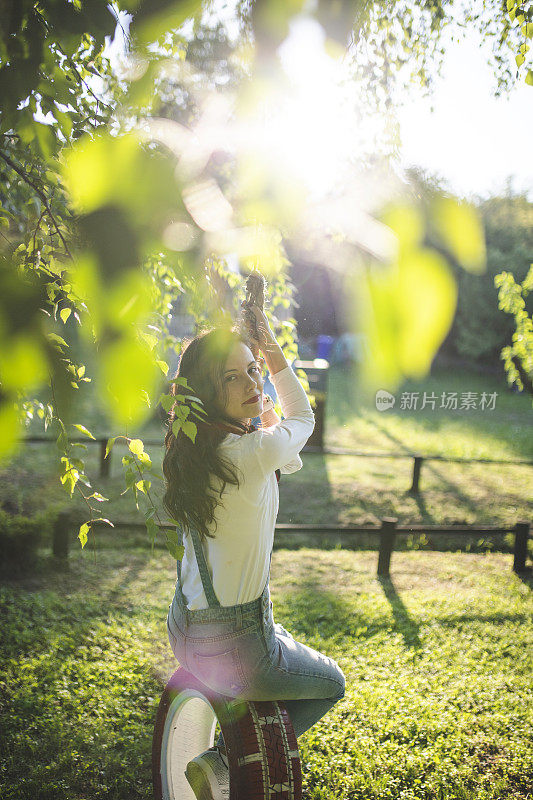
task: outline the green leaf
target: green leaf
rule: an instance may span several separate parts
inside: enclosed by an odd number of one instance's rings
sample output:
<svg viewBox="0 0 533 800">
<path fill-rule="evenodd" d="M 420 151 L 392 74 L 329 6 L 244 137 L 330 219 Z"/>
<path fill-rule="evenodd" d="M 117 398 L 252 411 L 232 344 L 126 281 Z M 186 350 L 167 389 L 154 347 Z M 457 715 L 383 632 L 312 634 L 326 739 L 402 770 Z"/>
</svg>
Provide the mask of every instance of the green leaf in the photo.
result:
<svg viewBox="0 0 533 800">
<path fill-rule="evenodd" d="M 507 8 L 507 11 L 511 11 L 511 9 L 515 7 L 516 4 L 516 0 L 507 0 L 506 4 Z"/>
<path fill-rule="evenodd" d="M 178 533 L 176 530 L 165 530 L 166 542 L 167 548 L 169 552 L 175 560 L 182 560 L 184 553 L 184 546 L 179 544 Z"/>
<path fill-rule="evenodd" d="M 113 342 L 104 351 L 100 366 L 100 387 L 114 423 L 120 425 L 124 424 L 135 425 L 139 424 L 146 418 L 148 410 L 145 400 L 145 393 L 152 397 L 156 390 L 158 369 L 145 345 L 125 337 Z M 111 314 L 110 319 L 115 319 Z"/>
<path fill-rule="evenodd" d="M 188 389 L 190 388 L 187 379 L 183 376 L 180 376 L 176 377 L 169 382 L 172 384 L 176 384 L 183 387 Z"/>
<path fill-rule="evenodd" d="M 53 128 L 47 124 L 35 122 L 35 128 L 37 136 L 37 140 L 41 151 L 45 159 L 50 157 L 54 148 L 55 140 L 55 136 Z"/>
<path fill-rule="evenodd" d="M 155 346 L 156 346 L 158 342 L 158 338 L 152 334 L 148 334 L 144 332 L 141 332 L 141 336 L 143 340 L 147 343 L 151 350 L 153 350 Z M 158 363 L 160 362 L 155 362 Z"/>
<path fill-rule="evenodd" d="M 404 249 L 416 246 L 420 243 L 424 235 L 424 223 L 421 212 L 412 204 L 406 203 L 397 203 L 387 208 L 382 220 L 397 236 L 400 248 Z"/>
<path fill-rule="evenodd" d="M 9 457 L 15 450 L 18 446 L 18 437 L 22 434 L 19 414 L 15 404 L 6 401 L 0 403 L 0 461 Z"/>
<path fill-rule="evenodd" d="M 73 311 L 69 308 L 63 308 L 60 312 L 60 317 L 64 324 L 66 323 L 72 312 Z"/>
<path fill-rule="evenodd" d="M 382 268 L 367 271 L 366 281 L 361 278 L 357 287 L 358 296 L 362 298 L 360 309 L 361 325 L 368 342 L 361 368 L 361 383 L 365 392 L 374 392 L 378 389 L 395 390 L 405 376 L 420 377 L 427 374 L 436 351 L 444 339 L 451 325 L 456 304 L 457 290 L 453 276 L 443 257 L 434 251 L 423 248 L 417 248 L 403 253 L 399 261 L 386 270 Z"/>
<path fill-rule="evenodd" d="M 96 440 L 94 436 L 87 428 L 80 424 L 72 424 L 74 425 L 72 426 L 85 435 L 89 438 L 93 440 Z"/>
<path fill-rule="evenodd" d="M 517 54 L 515 57 L 515 62 L 516 60 L 517 67 L 519 67 L 524 63 L 525 59 L 524 55 L 520 54 Z"/>
<path fill-rule="evenodd" d="M 529 69 L 527 73 L 525 79 L 525 83 L 528 85 L 533 86 L 533 70 Z"/>
<path fill-rule="evenodd" d="M 466 269 L 478 275 L 486 270 L 486 250 L 484 233 L 479 214 L 473 206 L 465 202 L 460 202 L 448 197 L 439 197 L 433 202 L 434 218 L 434 223 L 443 240 L 457 260 Z"/>
<path fill-rule="evenodd" d="M 152 462 L 149 456 L 146 452 L 145 452 L 138 454 L 138 459 L 143 468 L 150 469 L 152 465 Z"/>
<path fill-rule="evenodd" d="M 107 458 L 113 447 L 117 437 L 110 437 L 107 442 L 105 454 L 105 458 Z"/>
<path fill-rule="evenodd" d="M 525 297 L 529 292 L 533 291 L 533 265 L 531 263 L 526 277 L 522 283 L 522 287 Z"/>
<path fill-rule="evenodd" d="M 176 419 L 182 423 L 188 417 L 191 412 L 191 408 L 183 403 L 179 403 L 174 410 Z"/>
<path fill-rule="evenodd" d="M 4 338 L 3 345 L 0 349 L 0 371 L 3 390 L 14 390 L 23 389 L 30 390 L 46 380 L 46 358 L 38 341 L 27 333 L 21 333 L 8 339 Z"/>
<path fill-rule="evenodd" d="M 169 394 L 164 394 L 160 396 L 160 397 L 158 402 L 167 413 L 169 413 L 175 401 L 175 397 Z"/>
<path fill-rule="evenodd" d="M 142 439 L 134 439 L 129 442 L 128 446 L 131 452 L 135 454 L 135 455 L 139 455 L 144 452 L 144 445 Z"/>
<path fill-rule="evenodd" d="M 159 230 L 171 207 L 177 210 L 183 209 L 181 194 L 177 190 L 173 169 L 169 156 L 149 151 L 144 145 L 142 134 L 129 132 L 122 136 L 106 132 L 84 136 L 70 148 L 64 148 L 62 163 L 64 183 L 69 193 L 72 205 L 78 212 L 89 214 L 105 206 L 106 210 L 100 219 L 105 223 L 105 215 L 109 215 L 109 205 L 122 210 L 127 216 L 143 226 L 151 225 Z M 116 248 L 112 251 L 119 257 L 120 253 Z"/>
<path fill-rule="evenodd" d="M 182 429 L 185 434 L 190 438 L 194 444 L 197 432 L 197 428 L 196 424 L 191 421 L 187 420 L 182 423 Z"/>
<path fill-rule="evenodd" d="M 204 407 L 200 403 L 193 401 L 191 403 L 191 407 L 207 416 L 207 413 Z"/>
<path fill-rule="evenodd" d="M 54 333 L 48 333 L 47 336 L 48 339 L 59 348 L 65 347 L 68 348 L 68 344 L 63 338 L 58 335 Z"/>
<path fill-rule="evenodd" d="M 165 376 L 167 375 L 169 368 L 169 366 L 165 361 L 161 360 L 156 360 L 156 363 L 159 367 Z"/>
<path fill-rule="evenodd" d="M 139 10 L 135 15 L 131 26 L 137 40 L 144 45 L 155 41 L 169 30 L 180 28 L 187 19 L 201 13 L 202 5 L 201 0 L 183 0 L 177 3 L 170 0 L 165 0 L 157 3 L 153 8 L 151 4 L 142 4 Z"/>
<path fill-rule="evenodd" d="M 525 37 L 528 38 L 532 38 L 533 36 L 533 22 L 527 22 L 522 26 L 521 30 Z"/>
<path fill-rule="evenodd" d="M 154 542 L 158 531 L 158 524 L 154 521 L 152 517 L 146 518 L 146 525 L 147 531 L 153 543 Z"/>
<path fill-rule="evenodd" d="M 90 523 L 83 523 L 80 527 L 78 537 L 81 543 L 82 550 L 87 542 L 87 534 L 90 529 Z"/>
<path fill-rule="evenodd" d="M 109 498 L 104 497 L 104 496 L 97 492 L 92 493 L 87 499 L 89 499 L 93 498 L 99 502 L 109 501 Z"/>
<path fill-rule="evenodd" d="M 56 107 L 53 109 L 53 113 L 58 123 L 60 128 L 66 139 L 68 139 L 71 135 L 73 126 L 71 116 L 63 111 L 62 111 Z"/>
<path fill-rule="evenodd" d="M 68 438 L 65 430 L 62 429 L 56 441 L 57 448 L 61 451 L 65 451 L 68 446 Z"/>
</svg>

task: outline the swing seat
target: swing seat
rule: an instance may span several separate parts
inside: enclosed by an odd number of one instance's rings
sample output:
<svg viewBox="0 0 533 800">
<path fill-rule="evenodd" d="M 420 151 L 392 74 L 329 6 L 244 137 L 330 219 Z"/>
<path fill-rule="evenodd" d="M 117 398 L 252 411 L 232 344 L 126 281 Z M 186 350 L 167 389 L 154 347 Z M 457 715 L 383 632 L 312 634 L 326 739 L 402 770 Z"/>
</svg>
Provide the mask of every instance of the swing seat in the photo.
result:
<svg viewBox="0 0 533 800">
<path fill-rule="evenodd" d="M 230 800 L 301 800 L 302 788 L 301 766 L 296 737 L 286 708 L 281 701 L 247 701 L 222 695 L 208 688 L 181 665 L 170 678 L 163 692 L 158 708 L 154 729 L 152 749 L 152 775 L 155 800 L 196 800 L 184 773 L 188 762 L 196 756 L 214 745 L 218 723 L 224 739 L 229 766 L 230 786 Z"/>
</svg>

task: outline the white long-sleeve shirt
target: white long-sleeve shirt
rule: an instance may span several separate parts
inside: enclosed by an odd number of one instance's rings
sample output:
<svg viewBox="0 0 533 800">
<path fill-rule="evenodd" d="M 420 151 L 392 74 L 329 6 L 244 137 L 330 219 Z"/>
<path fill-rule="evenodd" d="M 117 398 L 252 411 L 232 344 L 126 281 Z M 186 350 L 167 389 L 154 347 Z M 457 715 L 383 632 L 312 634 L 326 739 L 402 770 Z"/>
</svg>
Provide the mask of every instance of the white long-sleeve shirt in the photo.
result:
<svg viewBox="0 0 533 800">
<path fill-rule="evenodd" d="M 207 528 L 216 538 L 207 538 L 202 544 L 215 593 L 222 607 L 249 602 L 260 596 L 267 580 L 275 526 L 279 505 L 279 495 L 275 469 L 279 468 L 284 475 L 300 470 L 302 463 L 299 453 L 312 433 L 314 426 L 314 415 L 305 392 L 290 365 L 271 376 L 285 418 L 276 425 L 243 435 L 229 433 L 219 446 L 221 455 L 230 460 L 237 469 L 240 486 L 227 484 L 215 513 L 217 525 Z M 208 607 L 197 564 L 191 537 L 187 534 L 184 538 L 185 551 L 181 571 L 182 589 L 188 608 L 192 610 Z"/>
</svg>

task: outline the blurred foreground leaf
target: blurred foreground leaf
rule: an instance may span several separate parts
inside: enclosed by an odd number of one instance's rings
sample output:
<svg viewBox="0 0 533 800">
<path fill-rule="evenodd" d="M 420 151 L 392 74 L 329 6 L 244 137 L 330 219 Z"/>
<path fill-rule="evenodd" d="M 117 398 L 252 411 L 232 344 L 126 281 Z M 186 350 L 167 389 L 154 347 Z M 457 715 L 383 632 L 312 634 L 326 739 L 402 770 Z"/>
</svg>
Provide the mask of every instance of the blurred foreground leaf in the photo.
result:
<svg viewBox="0 0 533 800">
<path fill-rule="evenodd" d="M 119 425 L 129 424 L 138 426 L 148 418 L 150 410 L 146 402 L 145 391 L 151 397 L 155 393 L 160 372 L 147 346 L 132 337 L 124 337 L 106 347 L 102 355 L 102 361 L 100 369 L 102 397 L 114 422 Z"/>
<path fill-rule="evenodd" d="M 434 223 L 442 238 L 461 266 L 474 273 L 479 274 L 486 270 L 486 254 L 485 239 L 482 224 L 478 212 L 469 204 L 464 202 L 460 203 L 450 197 L 439 197 L 434 202 Z"/>
<path fill-rule="evenodd" d="M 360 306 L 358 311 L 362 328 L 367 337 L 368 347 L 362 365 L 360 377 L 365 391 L 371 393 L 380 387 L 394 392 L 405 376 L 421 377 L 429 371 L 433 357 L 446 335 L 452 323 L 457 301 L 457 289 L 454 277 L 444 257 L 440 253 L 419 244 L 423 237 L 424 227 L 422 215 L 415 206 L 399 205 L 388 210 L 384 218 L 397 237 L 397 256 L 389 265 L 373 264 L 357 282 Z"/>
<path fill-rule="evenodd" d="M 14 453 L 18 445 L 17 441 L 22 431 L 22 427 L 18 410 L 12 402 L 4 401 L 0 403 L 0 461 L 8 458 Z"/>
</svg>

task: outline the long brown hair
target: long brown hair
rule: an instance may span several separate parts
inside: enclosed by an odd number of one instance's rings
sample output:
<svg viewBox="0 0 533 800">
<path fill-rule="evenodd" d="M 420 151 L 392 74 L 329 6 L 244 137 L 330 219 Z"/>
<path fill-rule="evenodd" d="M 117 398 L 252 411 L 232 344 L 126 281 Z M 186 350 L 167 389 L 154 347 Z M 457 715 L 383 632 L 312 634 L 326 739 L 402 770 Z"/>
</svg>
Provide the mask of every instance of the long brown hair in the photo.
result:
<svg viewBox="0 0 533 800">
<path fill-rule="evenodd" d="M 179 402 L 180 395 L 192 394 L 199 398 L 207 415 L 204 421 L 193 419 L 198 428 L 194 442 L 181 430 L 175 436 L 172 430 L 176 412 L 170 412 L 165 442 L 166 452 L 163 461 L 163 470 L 166 486 L 163 503 L 170 516 L 186 531 L 192 526 L 203 536 L 214 538 L 214 534 L 209 533 L 208 526 L 215 522 L 214 511 L 221 501 L 222 494 L 227 484 L 240 485 L 236 467 L 220 455 L 217 448 L 229 430 L 244 434 L 249 430 L 243 423 L 228 416 L 223 412 L 227 399 L 227 390 L 223 378 L 226 361 L 236 343 L 241 342 L 249 346 L 250 342 L 239 329 L 226 327 L 218 327 L 203 331 L 185 343 L 175 378 L 186 378 L 189 390 L 177 383 L 173 383 L 171 392 Z M 223 483 L 217 487 L 213 482 L 213 475 Z"/>
</svg>

